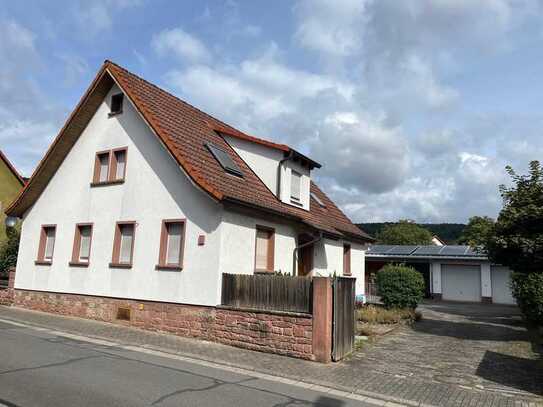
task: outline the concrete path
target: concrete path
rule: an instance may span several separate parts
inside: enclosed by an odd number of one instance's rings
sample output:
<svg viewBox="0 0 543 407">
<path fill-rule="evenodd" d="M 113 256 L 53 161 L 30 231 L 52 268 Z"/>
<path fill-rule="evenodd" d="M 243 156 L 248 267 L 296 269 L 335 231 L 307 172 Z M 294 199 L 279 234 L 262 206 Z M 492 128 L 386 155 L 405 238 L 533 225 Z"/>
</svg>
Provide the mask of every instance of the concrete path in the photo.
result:
<svg viewBox="0 0 543 407">
<path fill-rule="evenodd" d="M 448 315 L 454 318 L 454 309 L 447 312 L 438 309 L 441 305 L 428 305 L 423 307 L 425 318 L 415 329 L 405 328 L 362 350 L 345 362 L 326 365 L 230 347 L 223 345 L 139 330 L 122 326 L 5 307 L 0 307 L 0 320 L 10 320 L 93 338 L 99 338 L 130 346 L 151 350 L 157 350 L 194 359 L 290 379 L 296 382 L 321 386 L 361 397 L 368 397 L 390 403 L 397 402 L 405 405 L 448 406 L 543 406 L 541 393 L 528 391 L 524 388 L 519 392 L 502 391 L 491 386 L 479 388 L 471 379 L 458 384 L 453 380 L 438 380 L 427 372 L 424 361 L 431 372 L 439 361 L 435 359 L 436 355 L 427 349 L 444 347 L 459 358 L 456 373 L 478 376 L 477 370 L 461 368 L 470 361 L 470 367 L 478 363 L 462 356 L 470 348 L 470 344 L 463 345 L 459 338 L 454 337 L 457 326 L 443 327 Z M 483 320 L 488 317 L 473 315 L 483 321 L 470 321 L 472 325 L 465 330 L 474 332 L 473 344 L 477 345 L 477 332 L 484 332 L 496 323 Z M 504 364 L 486 368 L 486 375 L 504 368 Z M 528 343 L 525 338 L 526 332 L 517 327 L 523 338 L 519 343 Z M 500 383 L 489 377 L 480 383 Z M 492 343 L 504 343 L 504 337 L 497 337 Z M 411 337 L 415 339 L 395 342 L 400 338 Z M 410 347 L 418 342 L 421 347 L 414 349 Z M 508 388 L 520 390 L 509 382 Z M 440 347 L 433 345 L 439 341 L 444 341 Z M 538 380 L 539 369 L 536 373 L 533 379 Z M 449 364 L 442 371 L 452 369 Z M 459 318 L 463 318 L 459 308 Z"/>
</svg>

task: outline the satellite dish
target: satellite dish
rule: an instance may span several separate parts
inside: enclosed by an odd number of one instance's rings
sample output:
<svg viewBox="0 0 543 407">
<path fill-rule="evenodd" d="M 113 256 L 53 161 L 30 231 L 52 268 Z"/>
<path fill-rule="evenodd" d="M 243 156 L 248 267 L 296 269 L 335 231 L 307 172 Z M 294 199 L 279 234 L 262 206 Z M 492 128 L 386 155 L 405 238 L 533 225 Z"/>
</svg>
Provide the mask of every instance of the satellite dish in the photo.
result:
<svg viewBox="0 0 543 407">
<path fill-rule="evenodd" d="M 16 217 L 8 216 L 5 220 L 5 225 L 10 228 L 16 226 L 17 222 L 17 218 Z"/>
</svg>

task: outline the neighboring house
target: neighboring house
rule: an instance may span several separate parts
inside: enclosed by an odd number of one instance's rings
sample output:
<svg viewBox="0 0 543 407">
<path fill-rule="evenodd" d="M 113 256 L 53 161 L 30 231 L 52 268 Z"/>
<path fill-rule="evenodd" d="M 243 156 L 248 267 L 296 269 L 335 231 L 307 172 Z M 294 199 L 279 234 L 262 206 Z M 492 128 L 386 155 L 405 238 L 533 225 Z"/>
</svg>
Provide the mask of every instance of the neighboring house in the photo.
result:
<svg viewBox="0 0 543 407">
<path fill-rule="evenodd" d="M 20 247 L 14 289 L 211 306 L 221 303 L 221 273 L 270 273 L 276 271 L 304 276 L 336 274 L 357 277 L 357 295 L 364 292 L 364 249 L 373 239 L 356 227 L 312 180 L 314 172 L 321 164 L 288 146 L 267 141 L 242 133 L 107 60 L 38 166 L 22 192 L 6 213 L 23 219 Z"/>
<path fill-rule="evenodd" d="M 5 241 L 6 237 L 5 228 L 5 216 L 4 211 L 17 196 L 24 184 L 24 180 L 20 175 L 1 150 L 0 151 L 0 244 Z"/>
<path fill-rule="evenodd" d="M 387 263 L 404 263 L 415 268 L 423 274 L 426 284 L 427 296 L 437 299 L 456 301 L 497 303 L 502 304 L 515 304 L 509 284 L 511 271 L 505 267 L 492 264 L 484 254 L 474 250 L 468 246 L 400 246 L 374 245 L 366 253 L 366 279 L 370 290 L 372 276 Z"/>
<path fill-rule="evenodd" d="M 433 236 L 432 237 L 432 244 L 436 246 L 444 246 L 446 243 L 436 235 L 435 235 Z"/>
</svg>

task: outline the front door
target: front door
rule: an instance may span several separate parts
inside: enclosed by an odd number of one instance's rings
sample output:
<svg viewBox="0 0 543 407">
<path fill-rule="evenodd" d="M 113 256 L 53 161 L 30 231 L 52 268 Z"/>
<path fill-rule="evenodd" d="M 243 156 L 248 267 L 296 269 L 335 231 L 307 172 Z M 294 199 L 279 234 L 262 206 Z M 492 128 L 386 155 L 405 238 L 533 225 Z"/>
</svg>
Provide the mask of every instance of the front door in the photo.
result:
<svg viewBox="0 0 543 407">
<path fill-rule="evenodd" d="M 309 245 L 302 247 L 298 249 L 298 276 L 306 276 L 310 274 L 313 268 L 314 243 Z M 300 235 L 298 239 L 298 245 L 300 246 L 313 240 L 313 237 L 308 237 L 304 235 Z"/>
</svg>

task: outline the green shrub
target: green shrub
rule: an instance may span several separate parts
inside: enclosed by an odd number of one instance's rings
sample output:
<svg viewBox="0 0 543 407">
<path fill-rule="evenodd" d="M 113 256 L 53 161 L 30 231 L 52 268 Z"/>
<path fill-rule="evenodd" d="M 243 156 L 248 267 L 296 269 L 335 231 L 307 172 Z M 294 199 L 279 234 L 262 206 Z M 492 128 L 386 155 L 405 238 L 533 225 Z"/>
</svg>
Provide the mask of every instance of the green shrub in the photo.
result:
<svg viewBox="0 0 543 407">
<path fill-rule="evenodd" d="M 423 298 L 425 287 L 424 280 L 422 274 L 415 270 L 414 268 L 403 265 L 396 265 L 388 264 L 381 269 L 377 274 L 377 284 L 378 292 L 386 308 L 416 308 Z"/>
<path fill-rule="evenodd" d="M 543 273 L 533 273 L 527 274 L 515 272 L 511 277 L 511 284 L 513 295 L 517 301 L 519 307 L 527 320 L 532 323 L 543 326 Z"/>
</svg>

